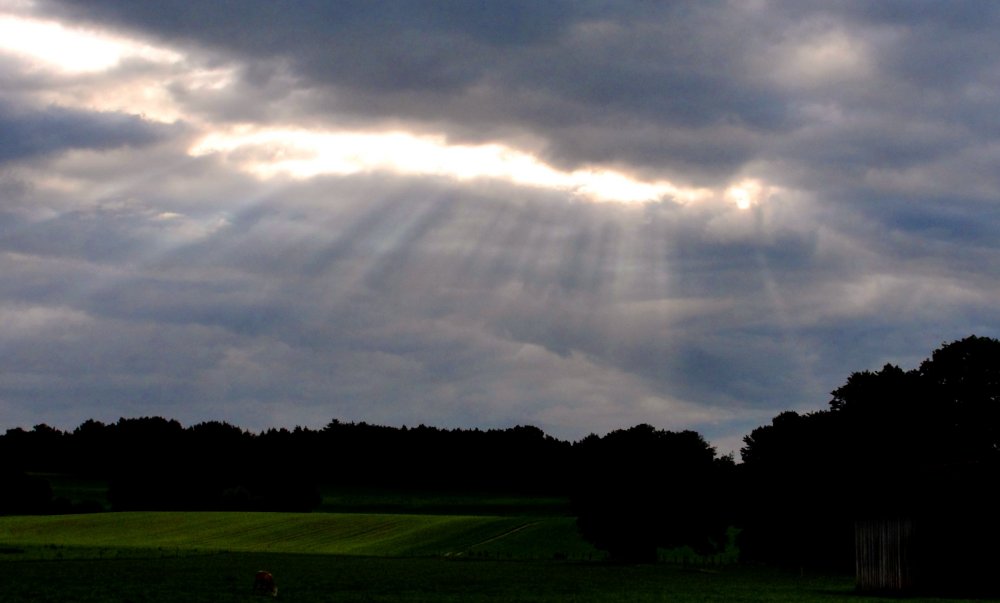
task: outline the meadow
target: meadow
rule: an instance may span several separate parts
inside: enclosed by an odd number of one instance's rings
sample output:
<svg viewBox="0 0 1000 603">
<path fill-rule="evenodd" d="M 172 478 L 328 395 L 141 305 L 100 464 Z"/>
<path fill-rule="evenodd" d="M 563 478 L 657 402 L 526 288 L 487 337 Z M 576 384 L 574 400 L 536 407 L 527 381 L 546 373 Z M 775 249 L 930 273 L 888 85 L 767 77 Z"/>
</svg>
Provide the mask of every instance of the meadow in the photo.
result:
<svg viewBox="0 0 1000 603">
<path fill-rule="evenodd" d="M 181 601 L 199 602 L 260 601 L 251 591 L 254 573 L 263 568 L 274 573 L 281 601 L 368 601 L 372 602 L 621 601 L 878 601 L 854 595 L 852 578 L 715 564 L 710 561 L 629 566 L 610 564 L 576 534 L 572 517 L 542 517 L 344 513 L 170 513 L 146 512 L 59 516 L 0 517 L 0 601 L 152 602 Z"/>
<path fill-rule="evenodd" d="M 599 553 L 577 535 L 571 517 L 525 517 L 386 514 L 223 512 L 128 512 L 49 516 L 16 516 L 0 518 L 0 545 L 8 548 L 58 546 L 110 551 L 148 549 L 177 554 L 206 551 L 219 552 L 257 552 L 396 557 L 496 557 L 525 559 L 601 557 Z"/>
</svg>

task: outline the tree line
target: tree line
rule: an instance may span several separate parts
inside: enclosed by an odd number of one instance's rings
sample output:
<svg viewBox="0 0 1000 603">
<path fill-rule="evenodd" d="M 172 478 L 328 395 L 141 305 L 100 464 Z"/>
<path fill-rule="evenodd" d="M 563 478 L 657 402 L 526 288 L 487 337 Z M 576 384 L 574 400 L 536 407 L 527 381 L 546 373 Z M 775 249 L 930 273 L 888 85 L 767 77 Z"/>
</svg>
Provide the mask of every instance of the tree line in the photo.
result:
<svg viewBox="0 0 1000 603">
<path fill-rule="evenodd" d="M 571 446 L 529 426 L 498 430 L 459 429 L 447 430 L 421 425 L 412 429 L 333 421 L 321 429 L 299 428 L 272 428 L 256 434 L 225 422 L 209 421 L 184 428 L 178 421 L 159 417 L 123 418 L 109 425 L 90 419 L 68 433 L 40 424 L 31 430 L 9 429 L 0 439 L 0 456 L 18 472 L 64 474 L 109 481 L 108 498 L 114 510 L 268 510 L 307 511 L 319 504 L 318 485 L 463 492 L 490 491 L 530 494 L 564 493 L 569 479 L 563 472 Z"/>
<path fill-rule="evenodd" d="M 742 556 L 748 560 L 791 565 L 851 569 L 854 562 L 855 522 L 874 520 L 886 525 L 904 520 L 913 526 L 916 546 L 908 553 L 925 589 L 953 591 L 957 584 L 970 591 L 997 591 L 992 576 L 1000 556 L 996 551 L 1000 538 L 995 487 L 1000 474 L 1000 341 L 973 336 L 941 346 L 915 369 L 907 371 L 889 363 L 880 370 L 855 372 L 833 393 L 826 410 L 803 414 L 783 412 L 745 437 L 737 491 L 746 494 L 738 506 Z"/>
<path fill-rule="evenodd" d="M 528 425 L 499 430 L 392 427 L 334 421 L 322 428 L 270 429 L 256 434 L 224 422 L 207 422 L 187 427 L 160 417 L 122 419 L 109 425 L 91 419 L 68 433 L 41 424 L 29 430 L 14 427 L 0 437 L 0 455 L 6 466 L 0 492 L 0 513 L 81 510 L 54 503 L 39 474 L 60 473 L 108 480 L 112 509 L 246 509 L 307 511 L 319 505 L 319 484 L 400 489 L 569 496 L 582 534 L 616 559 L 631 561 L 655 560 L 656 548 L 686 544 L 706 553 L 723 547 L 727 527 L 738 526 L 741 556 L 744 561 L 848 569 L 853 562 L 853 522 L 868 517 L 921 517 L 923 541 L 968 553 L 952 563 L 973 564 L 967 557 L 993 559 L 986 549 L 999 541 L 989 489 L 1000 473 L 1000 341 L 974 336 L 943 345 L 915 369 L 907 371 L 893 365 L 851 374 L 844 385 L 833 391 L 827 409 L 809 413 L 783 412 L 745 436 L 740 465 L 730 456 L 720 456 L 696 431 L 671 432 L 643 425 L 567 443 Z"/>
</svg>

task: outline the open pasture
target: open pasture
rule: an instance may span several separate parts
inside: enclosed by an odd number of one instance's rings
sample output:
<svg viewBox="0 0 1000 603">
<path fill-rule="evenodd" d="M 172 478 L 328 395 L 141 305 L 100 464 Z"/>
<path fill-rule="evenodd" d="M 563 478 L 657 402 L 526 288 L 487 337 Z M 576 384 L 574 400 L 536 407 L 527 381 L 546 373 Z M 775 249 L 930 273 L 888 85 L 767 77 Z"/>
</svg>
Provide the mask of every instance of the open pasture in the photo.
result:
<svg viewBox="0 0 1000 603">
<path fill-rule="evenodd" d="M 0 545 L 11 547 L 55 545 L 66 547 L 160 549 L 170 551 L 241 551 L 373 556 L 458 556 L 472 552 L 482 556 L 505 554 L 509 557 L 520 551 L 532 557 L 551 557 L 556 554 L 581 556 L 595 552 L 576 533 L 571 518 L 542 518 L 475 516 L 297 513 L 179 512 L 134 512 L 52 516 L 16 516 L 0 518 Z M 509 538 L 516 542 L 513 547 L 504 540 Z"/>
</svg>

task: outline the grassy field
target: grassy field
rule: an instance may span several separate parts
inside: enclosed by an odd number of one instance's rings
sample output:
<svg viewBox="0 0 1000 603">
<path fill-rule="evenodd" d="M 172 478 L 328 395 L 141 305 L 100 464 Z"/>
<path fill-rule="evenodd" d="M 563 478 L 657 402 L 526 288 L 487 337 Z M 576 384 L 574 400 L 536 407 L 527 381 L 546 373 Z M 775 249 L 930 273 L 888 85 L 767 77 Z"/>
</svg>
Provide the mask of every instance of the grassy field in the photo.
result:
<svg viewBox="0 0 1000 603">
<path fill-rule="evenodd" d="M 572 518 L 349 514 L 200 513 L 107 513 L 71 516 L 0 517 L 0 602 L 25 602 L 231 602 L 262 600 L 251 592 L 254 572 L 264 568 L 274 573 L 281 601 L 461 602 L 733 601 L 878 601 L 855 596 L 851 577 L 790 574 L 759 568 L 665 564 L 641 566 L 609 565 L 575 533 Z"/>
<path fill-rule="evenodd" d="M 53 544 L 65 547 L 158 549 L 178 551 L 241 551 L 373 556 L 462 556 L 520 558 L 582 558 L 598 553 L 577 535 L 572 518 L 560 517 L 527 518 L 523 517 L 364 514 L 292 513 L 133 512 L 79 515 L 0 517 L 0 545 L 10 547 L 41 546 Z"/>
</svg>

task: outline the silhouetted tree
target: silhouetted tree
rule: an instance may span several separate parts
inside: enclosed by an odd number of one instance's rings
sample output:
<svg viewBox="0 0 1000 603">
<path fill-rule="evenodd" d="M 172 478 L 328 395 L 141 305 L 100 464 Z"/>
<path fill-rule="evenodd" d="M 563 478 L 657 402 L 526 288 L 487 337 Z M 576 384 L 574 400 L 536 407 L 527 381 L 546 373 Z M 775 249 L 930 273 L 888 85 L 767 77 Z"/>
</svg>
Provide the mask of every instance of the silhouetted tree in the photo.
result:
<svg viewBox="0 0 1000 603">
<path fill-rule="evenodd" d="M 996 461 L 1000 452 L 1000 341 L 984 337 L 972 336 L 947 344 L 932 353 L 932 357 L 921 364 L 919 370 L 921 381 L 936 408 L 939 430 L 951 447 L 953 457 L 963 460 Z"/>
<path fill-rule="evenodd" d="M 628 562 L 648 562 L 657 560 L 657 547 L 689 545 L 699 552 L 712 552 L 724 546 L 728 522 L 724 512 L 722 466 L 715 457 L 715 452 L 698 433 L 687 431 L 677 433 L 657 430 L 648 425 L 640 425 L 629 429 L 612 432 L 602 438 L 592 435 L 579 442 L 575 447 L 578 474 L 574 502 L 581 534 L 596 546 L 607 551 L 613 560 Z"/>
<path fill-rule="evenodd" d="M 106 477 L 110 467 L 116 460 L 116 455 L 121 454 L 121 450 L 114 450 L 114 426 L 110 426 L 98 421 L 90 419 L 78 426 L 72 433 L 71 439 L 68 468 L 71 473 L 81 476 L 100 477 Z"/>
<path fill-rule="evenodd" d="M 120 419 L 112 430 L 111 449 L 115 457 L 112 462 L 108 497 L 114 510 L 177 510 L 185 508 L 187 496 L 182 486 L 187 478 L 185 472 L 188 468 L 177 458 L 185 452 L 180 446 L 183 429 L 177 421 L 156 417 L 143 417 L 134 419 Z"/>
<path fill-rule="evenodd" d="M 738 468 L 739 477 L 735 495 L 740 501 L 737 523 L 742 529 L 737 541 L 743 561 L 764 562 L 797 567 L 808 566 L 847 569 L 853 554 L 852 519 L 845 518 L 844 507 L 850 504 L 849 481 L 837 441 L 836 419 L 829 413 L 799 414 L 788 410 L 775 417 L 770 425 L 756 428 L 744 438 L 745 446 L 741 451 L 744 461 Z"/>
<path fill-rule="evenodd" d="M 974 584 L 973 574 L 990 574 L 982 564 L 998 560 L 983 544 L 1000 538 L 995 515 L 983 486 L 1000 477 L 1000 440 L 1000 341 L 972 336 L 940 347 L 914 372 L 887 365 L 877 372 L 857 372 L 832 394 L 829 410 L 802 415 L 782 412 L 768 425 L 755 429 L 745 438 L 740 469 L 740 491 L 757 493 L 742 510 L 740 548 L 745 558 L 797 565 L 819 565 L 850 569 L 853 563 L 852 533 L 854 520 L 866 518 L 909 518 L 917 525 L 923 576 L 963 576 L 958 582 Z M 954 565 L 956 551 L 963 551 L 960 557 L 964 571 Z"/>
</svg>

